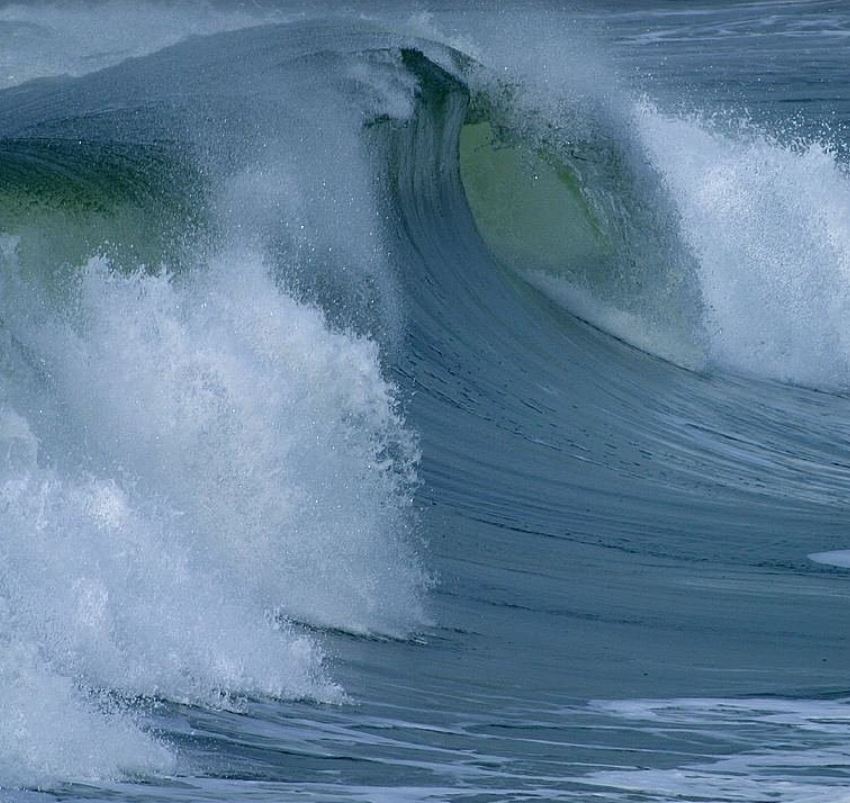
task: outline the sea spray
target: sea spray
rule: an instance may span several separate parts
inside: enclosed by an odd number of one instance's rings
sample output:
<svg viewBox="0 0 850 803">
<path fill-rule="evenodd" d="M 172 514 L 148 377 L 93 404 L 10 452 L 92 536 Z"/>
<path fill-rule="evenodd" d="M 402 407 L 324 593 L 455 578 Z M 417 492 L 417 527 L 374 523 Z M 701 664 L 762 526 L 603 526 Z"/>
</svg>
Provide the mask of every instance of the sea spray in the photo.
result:
<svg viewBox="0 0 850 803">
<path fill-rule="evenodd" d="M 56 702 L 39 695 L 37 706 L 79 706 L 105 743 L 117 720 L 102 720 L 72 688 L 71 677 L 91 688 L 216 705 L 236 694 L 340 701 L 344 694 L 328 677 L 319 640 L 299 632 L 293 621 L 355 632 L 403 636 L 426 621 L 420 594 L 427 582 L 414 551 L 410 503 L 418 456 L 416 441 L 404 425 L 393 387 L 382 377 L 377 346 L 367 339 L 329 330 L 319 309 L 295 302 L 277 288 L 257 255 L 231 253 L 179 281 L 164 274 L 117 274 L 102 258 L 94 258 L 77 274 L 70 273 L 57 310 L 43 289 L 21 282 L 12 242 L 5 242 L 3 271 L 2 494 L 2 564 L 0 582 L 9 642 L 29 644 L 32 661 L 16 664 L 24 682 L 63 693 Z M 36 722 L 40 714 L 24 705 L 19 717 Z M 28 666 L 49 677 L 28 677 Z"/>
<path fill-rule="evenodd" d="M 850 234 L 850 178 L 827 142 L 798 140 L 787 142 L 747 122 L 723 129 L 697 115 L 673 117 L 644 102 L 636 105 L 635 122 L 647 152 L 674 199 L 680 220 L 681 236 L 696 256 L 711 360 L 717 366 L 755 375 L 823 388 L 844 388 L 850 384 Z"/>
</svg>

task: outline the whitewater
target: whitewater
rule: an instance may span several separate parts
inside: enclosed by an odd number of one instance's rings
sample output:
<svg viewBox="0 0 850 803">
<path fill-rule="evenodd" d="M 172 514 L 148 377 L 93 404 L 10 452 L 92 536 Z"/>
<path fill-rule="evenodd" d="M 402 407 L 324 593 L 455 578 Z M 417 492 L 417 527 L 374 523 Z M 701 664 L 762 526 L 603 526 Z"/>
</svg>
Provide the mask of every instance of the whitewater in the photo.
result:
<svg viewBox="0 0 850 803">
<path fill-rule="evenodd" d="M 846 83 L 850 12 L 821 0 L 462 3 L 203 2 L 0 2 L 0 801 L 667 801 L 839 803 L 850 800 L 850 526 L 850 95 Z"/>
</svg>

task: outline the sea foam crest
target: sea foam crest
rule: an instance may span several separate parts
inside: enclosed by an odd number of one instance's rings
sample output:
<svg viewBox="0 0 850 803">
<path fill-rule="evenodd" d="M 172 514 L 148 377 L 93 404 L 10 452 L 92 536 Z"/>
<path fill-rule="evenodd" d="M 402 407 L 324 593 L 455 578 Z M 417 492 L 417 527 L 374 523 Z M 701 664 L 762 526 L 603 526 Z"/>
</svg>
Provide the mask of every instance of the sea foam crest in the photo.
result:
<svg viewBox="0 0 850 803">
<path fill-rule="evenodd" d="M 711 359 L 718 365 L 749 374 L 825 388 L 846 387 L 850 379 L 850 234 L 850 178 L 828 145 L 814 141 L 785 143 L 751 125 L 741 124 L 736 131 L 723 132 L 701 118 L 662 114 L 649 103 L 639 103 L 635 113 L 636 126 L 648 154 L 672 196 L 679 214 L 682 237 L 696 257 Z"/>
<path fill-rule="evenodd" d="M 123 720 L 107 719 L 84 699 L 78 687 L 210 703 L 240 693 L 339 701 L 343 693 L 327 676 L 316 637 L 297 632 L 292 620 L 361 633 L 404 635 L 424 621 L 421 593 L 427 581 L 411 546 L 411 497 L 418 454 L 414 438 L 404 426 L 391 385 L 381 375 L 377 346 L 367 339 L 329 330 L 321 312 L 281 293 L 258 258 L 247 255 L 222 257 L 204 271 L 176 280 L 163 275 L 116 275 L 103 259 L 92 259 L 59 305 L 16 278 L 14 247 L 5 243 L 0 438 L 0 594 L 5 612 L 3 638 L 28 645 L 28 661 L 17 661 L 15 649 L 0 657 L 0 673 L 17 672 L 24 684 L 41 684 L 46 691 L 31 705 L 7 683 L 3 705 L 16 713 L 0 725 L 0 741 L 13 738 L 5 729 L 21 718 L 38 731 L 42 706 L 77 706 L 105 743 Z M 104 773 L 84 762 L 74 771 L 56 773 L 64 779 Z M 47 766 L 36 756 L 32 768 Z"/>
</svg>

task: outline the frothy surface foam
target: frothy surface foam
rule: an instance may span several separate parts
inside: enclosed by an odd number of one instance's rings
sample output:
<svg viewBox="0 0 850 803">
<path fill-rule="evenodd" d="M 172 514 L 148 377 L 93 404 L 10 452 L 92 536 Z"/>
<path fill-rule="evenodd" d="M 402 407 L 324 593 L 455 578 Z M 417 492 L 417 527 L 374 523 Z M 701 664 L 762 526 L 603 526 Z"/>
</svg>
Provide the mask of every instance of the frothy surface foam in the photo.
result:
<svg viewBox="0 0 850 803">
<path fill-rule="evenodd" d="M 122 767 L 167 767 L 168 753 L 137 731 L 125 713 L 103 714 L 79 687 L 218 705 L 232 695 L 252 694 L 339 701 L 343 691 L 327 677 L 318 640 L 296 632 L 290 620 L 362 633 L 403 635 L 425 620 L 420 595 L 426 580 L 407 541 L 417 449 L 398 412 L 393 388 L 383 379 L 374 342 L 328 329 L 318 309 L 296 303 L 275 286 L 257 257 L 230 254 L 193 276 L 116 275 L 102 259 L 92 259 L 69 290 L 72 312 L 60 313 L 38 292 L 16 280 L 14 241 L 4 246 L 4 373 L 21 381 L 3 385 L 0 418 L 0 489 L 2 638 L 11 646 L 2 659 L 4 708 L 18 712 L 0 725 L 0 742 L 37 746 L 1 783 L 36 783 L 53 773 L 50 755 L 65 763 L 54 772 L 64 778 L 108 776 Z M 103 747 L 87 761 L 55 749 L 55 739 L 75 741 L 82 731 Z M 57 715 L 73 735 L 42 730 Z"/>
<path fill-rule="evenodd" d="M 846 387 L 850 379 L 850 330 L 847 326 L 850 295 L 850 179 L 828 147 L 817 142 L 784 144 L 746 124 L 735 133 L 721 133 L 699 119 L 662 114 L 648 104 L 638 105 L 635 119 L 648 153 L 672 195 L 680 215 L 681 235 L 697 257 L 710 356 L 714 364 L 749 374 L 818 387 Z"/>
</svg>

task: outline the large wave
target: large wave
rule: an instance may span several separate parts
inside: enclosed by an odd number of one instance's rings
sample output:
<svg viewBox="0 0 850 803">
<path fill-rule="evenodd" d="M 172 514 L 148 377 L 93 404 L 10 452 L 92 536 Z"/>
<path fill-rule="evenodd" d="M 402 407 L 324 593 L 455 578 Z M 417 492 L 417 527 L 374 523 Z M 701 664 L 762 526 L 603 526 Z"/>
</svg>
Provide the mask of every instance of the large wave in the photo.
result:
<svg viewBox="0 0 850 803">
<path fill-rule="evenodd" d="M 0 784 L 27 786 L 175 771 L 175 750 L 143 714 L 159 700 L 225 708 L 252 696 L 340 703 L 347 698 L 328 655 L 326 631 L 403 641 L 429 627 L 432 576 L 415 509 L 441 494 L 473 522 L 497 526 L 506 540 L 519 533 L 624 555 L 760 566 L 783 503 L 803 520 L 811 506 L 841 507 L 844 470 L 830 459 L 833 412 L 810 424 L 805 441 L 785 425 L 803 392 L 791 389 L 776 408 L 752 404 L 759 393 L 727 372 L 831 389 L 847 387 L 846 171 L 826 144 L 771 136 L 758 127 L 670 113 L 621 88 L 577 40 L 569 58 L 541 15 L 512 29 L 511 41 L 481 25 L 440 31 L 429 17 L 316 18 L 216 11 L 137 15 L 138 34 L 128 39 L 125 6 L 94 9 L 2 7 L 0 32 L 13 46 L 0 103 L 0 540 Z M 744 498 L 766 523 L 745 544 L 729 509 Z M 531 549 L 522 571 L 554 586 Z M 458 547 L 461 563 L 482 567 L 475 545 Z M 103 14 L 104 39 L 91 43 L 91 14 Z M 494 576 L 516 560 L 493 553 Z M 784 542 L 789 565 L 806 553 Z M 834 520 L 822 548 L 837 547 Z M 707 604 L 693 618 L 714 623 Z M 646 352 L 619 346 L 597 328 Z M 416 404 L 418 433 L 405 412 Z M 591 528 L 591 506 L 605 511 Z"/>
</svg>

